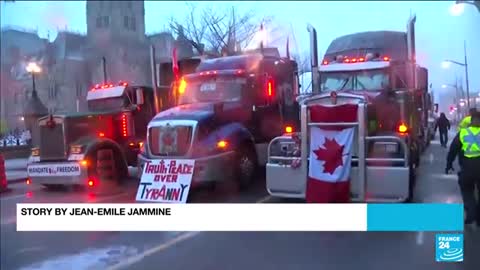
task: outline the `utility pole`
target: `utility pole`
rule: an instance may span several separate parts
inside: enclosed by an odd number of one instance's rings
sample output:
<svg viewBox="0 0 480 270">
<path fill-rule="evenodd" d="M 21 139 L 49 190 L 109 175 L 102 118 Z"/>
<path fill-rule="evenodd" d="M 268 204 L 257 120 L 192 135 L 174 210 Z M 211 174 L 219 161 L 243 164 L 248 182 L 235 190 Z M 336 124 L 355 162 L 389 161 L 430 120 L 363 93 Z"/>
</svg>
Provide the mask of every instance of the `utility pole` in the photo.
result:
<svg viewBox="0 0 480 270">
<path fill-rule="evenodd" d="M 158 91 L 157 73 L 156 69 L 155 50 L 154 46 L 152 44 L 150 47 L 150 58 L 151 70 L 152 82 L 154 93 L 154 100 L 155 112 L 157 115 L 160 111 L 160 99 Z"/>
<path fill-rule="evenodd" d="M 464 40 L 464 65 L 465 71 L 466 85 L 467 101 L 467 105 L 470 110 L 470 98 L 469 85 L 468 68 L 467 57 L 466 40 Z"/>
</svg>

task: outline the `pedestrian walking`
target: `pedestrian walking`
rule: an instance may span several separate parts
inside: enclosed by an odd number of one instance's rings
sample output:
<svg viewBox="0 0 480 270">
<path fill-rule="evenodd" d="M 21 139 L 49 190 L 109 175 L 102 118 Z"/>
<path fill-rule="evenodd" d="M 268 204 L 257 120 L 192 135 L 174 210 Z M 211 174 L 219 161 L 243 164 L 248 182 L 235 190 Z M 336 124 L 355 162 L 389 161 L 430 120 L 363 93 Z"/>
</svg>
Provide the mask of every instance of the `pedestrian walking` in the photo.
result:
<svg viewBox="0 0 480 270">
<path fill-rule="evenodd" d="M 447 174 L 453 170 L 453 162 L 458 155 L 460 170 L 458 174 L 459 178 L 459 184 L 466 213 L 465 224 L 472 224 L 476 221 L 478 227 L 480 227 L 480 195 L 478 199 L 475 198 L 475 188 L 479 196 L 480 194 L 480 112 L 476 112 L 471 115 L 471 122 L 469 127 L 460 129 L 460 130 L 452 141 L 447 157 L 447 165 L 445 170 Z"/>
<path fill-rule="evenodd" d="M 441 146 L 446 148 L 447 147 L 448 139 L 448 132 L 450 129 L 450 121 L 449 121 L 444 113 L 441 113 L 439 118 L 437 120 L 434 133 L 436 133 L 437 129 L 439 130 L 440 140 Z"/>
</svg>

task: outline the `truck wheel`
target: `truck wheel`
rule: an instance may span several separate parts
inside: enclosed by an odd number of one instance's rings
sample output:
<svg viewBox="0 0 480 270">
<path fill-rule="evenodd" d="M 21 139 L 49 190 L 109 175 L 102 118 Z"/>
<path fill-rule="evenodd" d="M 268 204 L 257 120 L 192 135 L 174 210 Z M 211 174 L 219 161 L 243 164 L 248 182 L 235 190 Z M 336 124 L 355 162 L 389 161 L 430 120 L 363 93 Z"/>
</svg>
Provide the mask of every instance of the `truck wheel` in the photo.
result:
<svg viewBox="0 0 480 270">
<path fill-rule="evenodd" d="M 409 168 L 409 191 L 408 196 L 406 200 L 407 203 L 412 203 L 414 199 L 414 194 L 416 183 L 416 171 L 413 165 L 410 165 Z"/>
<path fill-rule="evenodd" d="M 235 166 L 236 166 L 235 176 L 237 180 L 240 190 L 245 190 L 253 183 L 257 169 L 257 159 L 256 154 L 252 146 L 242 145 L 236 152 Z"/>
<path fill-rule="evenodd" d="M 93 153 L 92 164 L 89 169 L 89 177 L 93 182 L 93 187 L 88 188 L 93 188 L 94 192 L 99 194 L 104 193 L 110 193 L 118 188 L 119 184 L 119 175 L 116 164 L 113 149 L 108 148 L 104 149 L 100 149 Z"/>
<path fill-rule="evenodd" d="M 411 155 L 412 161 L 414 168 L 418 168 L 420 165 L 420 154 L 421 149 L 419 149 L 419 145 L 417 144 L 415 145 L 414 145 L 410 151 Z"/>
</svg>

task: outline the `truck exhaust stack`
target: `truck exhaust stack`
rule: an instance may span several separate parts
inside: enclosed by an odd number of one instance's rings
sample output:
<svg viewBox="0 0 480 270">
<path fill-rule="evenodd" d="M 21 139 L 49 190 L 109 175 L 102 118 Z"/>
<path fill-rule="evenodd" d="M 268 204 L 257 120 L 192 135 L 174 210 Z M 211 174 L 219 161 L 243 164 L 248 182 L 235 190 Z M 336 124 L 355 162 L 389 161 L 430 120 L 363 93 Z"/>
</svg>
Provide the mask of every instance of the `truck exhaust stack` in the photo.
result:
<svg viewBox="0 0 480 270">
<path fill-rule="evenodd" d="M 317 35 L 316 30 L 313 26 L 309 24 L 307 27 L 307 29 L 310 34 L 310 43 L 311 61 L 312 83 L 312 93 L 319 93 L 319 79 L 318 62 L 318 58 L 317 39 Z"/>
</svg>

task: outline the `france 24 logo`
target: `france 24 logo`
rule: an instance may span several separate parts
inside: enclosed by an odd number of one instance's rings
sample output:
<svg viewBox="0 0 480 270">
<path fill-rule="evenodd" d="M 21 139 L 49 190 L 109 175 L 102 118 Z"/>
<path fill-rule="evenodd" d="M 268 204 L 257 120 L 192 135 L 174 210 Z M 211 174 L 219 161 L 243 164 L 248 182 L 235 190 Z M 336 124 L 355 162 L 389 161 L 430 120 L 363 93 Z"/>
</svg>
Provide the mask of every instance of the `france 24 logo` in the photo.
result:
<svg viewBox="0 0 480 270">
<path fill-rule="evenodd" d="M 464 253 L 463 234 L 436 234 L 436 262 L 463 262 Z"/>
</svg>

